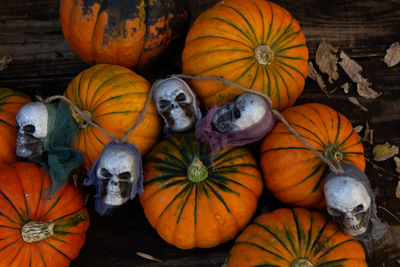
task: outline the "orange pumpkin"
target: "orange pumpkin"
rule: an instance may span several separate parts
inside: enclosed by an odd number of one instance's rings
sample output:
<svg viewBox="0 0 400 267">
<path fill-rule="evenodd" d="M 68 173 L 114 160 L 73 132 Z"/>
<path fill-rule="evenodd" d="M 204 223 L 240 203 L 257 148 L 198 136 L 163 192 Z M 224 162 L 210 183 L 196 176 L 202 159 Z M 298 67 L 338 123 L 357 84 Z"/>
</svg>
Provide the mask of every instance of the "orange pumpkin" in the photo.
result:
<svg viewBox="0 0 400 267">
<path fill-rule="evenodd" d="M 26 95 L 11 89 L 4 88 L 0 88 L 0 154 L 0 164 L 7 163 L 12 163 L 18 160 L 16 153 L 16 131 L 14 127 L 16 122 L 16 116 L 21 107 L 26 104 L 31 102 L 30 98 Z"/>
<path fill-rule="evenodd" d="M 313 212 L 302 208 L 296 208 L 294 209 L 279 209 L 272 212 L 263 214 L 257 217 L 252 224 L 247 227 L 236 240 L 235 244 L 230 252 L 227 263 L 227 267 L 268 266 L 307 267 L 319 266 L 366 267 L 365 254 L 361 244 L 353 236 L 349 236 L 341 232 L 338 226 L 317 212 Z"/>
<path fill-rule="evenodd" d="M 211 163 L 209 146 L 195 138 L 194 133 L 176 133 L 158 144 L 150 154 L 144 168 L 145 184 L 145 192 L 140 198 L 147 219 L 165 241 L 179 248 L 188 249 L 199 247 L 203 248 L 212 247 L 234 238 L 246 225 L 256 210 L 257 202 L 263 188 L 262 178 L 255 161 L 250 151 L 240 147 L 232 147 L 224 148 L 214 156 L 214 166 Z"/>
<path fill-rule="evenodd" d="M 185 28 L 186 14 L 183 1 L 175 0 L 127 0 L 104 1 L 94 0 L 60 0 L 60 17 L 63 33 L 71 48 L 82 60 L 91 65 L 101 63 L 117 64 L 130 68 L 142 68 L 156 62 L 158 57 L 163 54 L 173 40 L 180 36 Z"/>
<path fill-rule="evenodd" d="M 303 144 L 301 140 L 292 134 L 282 122 L 278 122 L 272 131 L 263 141 L 261 147 L 260 165 L 264 175 L 264 179 L 267 187 L 281 202 L 300 207 L 321 208 L 325 206 L 323 191 L 324 180 L 330 168 L 313 152 Z M 289 108 L 282 112 L 283 116 L 296 131 L 315 149 L 320 153 L 333 160 L 345 163 L 351 163 L 364 171 L 365 165 L 364 151 L 360 138 L 353 128 L 349 120 L 340 113 L 322 104 L 310 103 Z"/>
<path fill-rule="evenodd" d="M 51 179 L 48 174 L 43 172 L 39 166 L 32 163 L 18 162 L 13 164 L 1 166 L 0 171 L 0 229 L 0 266 L 55 266 L 60 267 L 69 266 L 71 260 L 76 258 L 84 242 L 89 223 L 88 213 L 84 205 L 83 199 L 74 186 L 69 183 L 61 189 L 50 199 L 46 197 L 51 185 Z"/>
<path fill-rule="evenodd" d="M 308 71 L 308 49 L 305 42 L 305 38 L 298 23 L 287 10 L 273 3 L 263 0 L 228 0 L 218 2 L 215 6 L 201 14 L 194 23 L 187 36 L 182 57 L 183 73 L 196 76 L 221 76 L 242 86 L 263 92 L 269 96 L 273 103 L 273 107 L 280 110 L 292 105 L 303 90 Z M 199 81 L 193 80 L 194 87 L 201 101 L 208 107 L 218 104 L 225 104 L 244 91 L 215 80 Z"/>
<path fill-rule="evenodd" d="M 64 95 L 68 98 L 95 123 L 112 135 L 117 138 L 122 138 L 127 131 L 134 125 L 138 118 L 140 112 L 144 109 L 150 89 L 150 83 L 142 77 L 127 68 L 118 65 L 98 64 L 78 74 L 70 83 Z M 80 128 L 75 140 L 73 147 L 83 153 L 84 157 L 83 166 L 90 168 L 95 160 L 98 158 L 103 148 L 111 139 L 104 133 L 100 130 L 84 122 L 79 115 L 73 112 L 73 116 L 78 123 Z M 128 141 L 134 143 L 138 148 L 142 156 L 145 155 L 156 143 L 161 130 L 161 121 L 153 101 L 151 101 L 144 118 L 132 133 L 128 136 Z"/>
</svg>

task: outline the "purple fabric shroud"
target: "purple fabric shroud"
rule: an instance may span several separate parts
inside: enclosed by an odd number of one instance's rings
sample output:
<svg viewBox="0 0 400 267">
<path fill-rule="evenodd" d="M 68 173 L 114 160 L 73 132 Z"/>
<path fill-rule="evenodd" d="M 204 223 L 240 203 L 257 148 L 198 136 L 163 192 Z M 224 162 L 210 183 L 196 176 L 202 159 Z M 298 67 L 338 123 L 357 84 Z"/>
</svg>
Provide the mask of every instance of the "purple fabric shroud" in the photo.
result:
<svg viewBox="0 0 400 267">
<path fill-rule="evenodd" d="M 220 107 L 215 106 L 207 112 L 206 117 L 204 117 L 197 123 L 195 133 L 196 137 L 206 143 L 210 145 L 211 151 L 210 155 L 211 159 L 219 152 L 221 148 L 225 147 L 234 146 L 241 146 L 255 142 L 261 139 L 265 136 L 271 131 L 275 124 L 276 120 L 270 109 L 267 110 L 265 115 L 258 122 L 247 128 L 243 130 L 228 133 L 224 134 L 214 130 L 212 126 L 212 119 Z"/>
<path fill-rule="evenodd" d="M 130 197 L 131 201 L 135 197 L 137 193 L 142 194 L 144 193 L 142 163 L 139 150 L 134 144 L 128 142 L 124 143 L 117 143 L 112 141 L 104 147 L 102 152 L 99 157 L 100 158 L 104 150 L 110 147 L 121 147 L 119 146 L 127 147 L 132 153 L 135 157 L 136 161 L 136 165 L 138 169 L 136 173 L 137 176 L 132 186 Z M 110 214 L 112 210 L 113 210 L 119 206 L 111 206 L 106 204 L 102 202 L 101 197 L 101 182 L 98 178 L 97 180 L 96 171 L 99 159 L 97 159 L 94 163 L 88 174 L 90 176 L 84 180 L 84 185 L 88 186 L 94 184 L 96 189 L 96 195 L 94 196 L 95 200 L 95 210 L 102 216 Z"/>
</svg>

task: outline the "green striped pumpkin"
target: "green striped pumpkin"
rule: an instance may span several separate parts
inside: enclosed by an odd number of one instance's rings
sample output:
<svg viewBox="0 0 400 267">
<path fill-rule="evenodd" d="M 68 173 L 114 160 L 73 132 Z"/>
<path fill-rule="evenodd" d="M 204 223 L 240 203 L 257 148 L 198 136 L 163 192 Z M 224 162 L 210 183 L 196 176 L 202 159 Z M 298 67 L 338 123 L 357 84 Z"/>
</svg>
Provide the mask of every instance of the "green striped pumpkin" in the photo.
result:
<svg viewBox="0 0 400 267">
<path fill-rule="evenodd" d="M 210 152 L 209 146 L 195 138 L 194 133 L 185 133 L 175 134 L 158 144 L 150 154 L 144 167 L 145 181 L 145 192 L 140 198 L 147 219 L 165 241 L 179 248 L 188 249 L 199 247 L 212 247 L 235 237 L 246 225 L 256 210 L 257 202 L 263 187 L 262 178 L 255 161 L 250 151 L 240 147 L 229 147 L 223 149 L 215 155 L 213 165 L 209 156 Z"/>
<path fill-rule="evenodd" d="M 0 266 L 20 267 L 25 266 L 49 266 L 67 267 L 73 259 L 77 257 L 80 250 L 85 241 L 86 233 L 89 226 L 88 212 L 84 205 L 84 201 L 76 188 L 69 183 L 58 191 L 54 196 L 49 196 L 51 184 L 51 178 L 41 167 L 33 163 L 23 162 L 0 166 Z"/>
<path fill-rule="evenodd" d="M 70 83 L 64 95 L 89 118 L 103 129 L 116 138 L 122 138 L 127 131 L 137 122 L 140 112 L 144 109 L 150 90 L 150 83 L 142 77 L 130 70 L 122 66 L 105 64 L 98 64 L 83 71 L 76 76 Z M 88 168 L 92 167 L 93 162 L 98 158 L 105 145 L 112 140 L 104 132 L 88 124 L 77 114 L 73 111 L 73 116 L 79 125 L 79 131 L 75 139 L 74 148 L 82 152 L 84 156 L 83 165 Z M 146 154 L 156 143 L 161 129 L 161 121 L 153 101 L 151 101 L 143 120 L 128 137 L 128 141 L 135 144 L 142 155 Z"/>
<path fill-rule="evenodd" d="M 26 104 L 31 102 L 30 98 L 26 95 L 17 91 L 11 89 L 5 88 L 0 88 L 0 154 L 0 164 L 7 163 L 12 163 L 17 161 L 16 148 L 16 131 L 14 127 L 16 120 L 16 116 L 21 107 Z"/>
<path fill-rule="evenodd" d="M 272 212 L 263 214 L 257 217 L 252 224 L 247 227 L 236 240 L 235 244 L 231 250 L 228 258 L 227 267 L 267 266 L 272 267 L 325 267 L 329 266 L 346 267 L 358 267 L 367 266 L 365 259 L 365 253 L 361 245 L 353 236 L 349 236 L 340 231 L 338 226 L 319 213 L 301 208 L 293 209 L 279 209 Z"/>
<path fill-rule="evenodd" d="M 196 19 L 187 36 L 182 57 L 183 73 L 196 76 L 221 76 L 242 86 L 263 92 L 269 96 L 275 109 L 281 110 L 294 104 L 295 100 L 299 97 L 303 90 L 308 71 L 308 49 L 306 45 L 304 35 L 298 23 L 287 10 L 274 3 L 263 0 L 228 0 L 220 1 L 213 7 L 203 13 Z M 230 101 L 237 95 L 244 92 L 236 88 L 213 79 L 204 81 L 193 81 L 194 87 L 201 101 L 209 108 L 216 104 L 224 104 Z"/>
</svg>

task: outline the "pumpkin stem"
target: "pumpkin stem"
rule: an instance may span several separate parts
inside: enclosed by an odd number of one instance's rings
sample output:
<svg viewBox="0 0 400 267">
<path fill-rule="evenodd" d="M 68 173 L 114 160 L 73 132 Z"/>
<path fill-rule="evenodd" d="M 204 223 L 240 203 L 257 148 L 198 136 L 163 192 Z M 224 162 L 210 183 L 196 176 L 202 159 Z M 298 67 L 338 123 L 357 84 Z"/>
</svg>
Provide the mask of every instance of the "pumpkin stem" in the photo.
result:
<svg viewBox="0 0 400 267">
<path fill-rule="evenodd" d="M 259 45 L 255 48 L 254 53 L 255 57 L 258 63 L 262 65 L 270 65 L 274 57 L 274 53 L 272 49 L 267 45 Z"/>
<path fill-rule="evenodd" d="M 54 222 L 29 221 L 22 226 L 21 233 L 22 238 L 25 242 L 30 243 L 37 242 L 47 238 L 53 235 L 54 231 Z"/>
<path fill-rule="evenodd" d="M 329 144 L 324 150 L 324 156 L 338 164 L 339 166 L 343 159 L 343 154 L 340 150 L 338 146 L 335 144 Z"/>
<path fill-rule="evenodd" d="M 88 123 L 78 114 L 71 108 L 71 112 L 72 116 L 77 123 L 79 128 L 83 129 L 87 127 L 88 125 Z M 84 110 L 82 112 L 88 120 L 92 121 L 92 115 L 90 111 Z"/>
<path fill-rule="evenodd" d="M 207 168 L 206 168 L 198 157 L 195 157 L 191 164 L 189 166 L 187 171 L 187 175 L 190 181 L 198 183 L 204 181 L 208 176 L 208 172 Z"/>
<path fill-rule="evenodd" d="M 296 260 L 292 262 L 291 267 L 312 267 L 314 266 L 310 260 L 306 258 L 297 258 Z"/>
</svg>

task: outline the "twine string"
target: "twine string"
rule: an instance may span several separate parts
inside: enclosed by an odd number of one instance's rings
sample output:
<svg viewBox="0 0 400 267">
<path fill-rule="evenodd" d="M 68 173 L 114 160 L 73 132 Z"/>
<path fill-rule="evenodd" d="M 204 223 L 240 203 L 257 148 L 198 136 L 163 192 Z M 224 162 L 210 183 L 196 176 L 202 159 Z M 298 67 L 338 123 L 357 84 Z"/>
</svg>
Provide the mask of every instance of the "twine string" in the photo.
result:
<svg viewBox="0 0 400 267">
<path fill-rule="evenodd" d="M 252 89 L 241 86 L 231 81 L 219 76 L 209 76 L 197 77 L 189 75 L 183 74 L 177 74 L 171 76 L 185 79 L 202 80 L 206 80 L 215 79 L 221 81 L 230 86 L 238 88 L 244 91 L 258 95 L 264 98 L 268 104 L 271 110 L 275 117 L 283 123 L 290 131 L 293 135 L 300 139 L 303 144 L 314 153 L 326 164 L 327 164 L 331 171 L 332 171 L 338 175 L 344 175 L 344 171 L 341 166 L 340 162 L 327 158 L 315 149 L 292 127 L 279 111 L 273 108 L 272 102 L 268 95 Z"/>
</svg>

